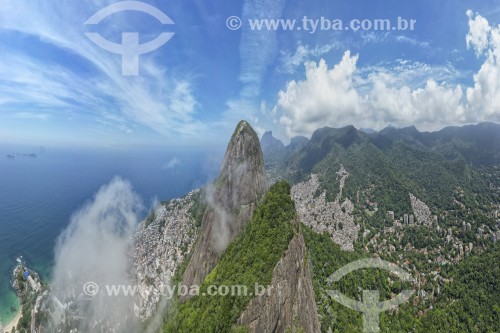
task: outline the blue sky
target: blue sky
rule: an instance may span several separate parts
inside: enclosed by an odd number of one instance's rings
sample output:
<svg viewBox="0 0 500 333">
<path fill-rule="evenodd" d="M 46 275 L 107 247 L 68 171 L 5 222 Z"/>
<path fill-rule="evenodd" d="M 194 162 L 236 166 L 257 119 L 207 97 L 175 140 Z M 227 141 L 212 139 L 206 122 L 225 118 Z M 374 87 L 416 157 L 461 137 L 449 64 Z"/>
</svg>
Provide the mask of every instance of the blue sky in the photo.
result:
<svg viewBox="0 0 500 333">
<path fill-rule="evenodd" d="M 270 0 L 220 1 L 192 0 L 144 1 L 168 15 L 176 24 L 164 25 L 146 13 L 131 11 L 115 13 L 93 26 L 83 24 L 97 11 L 118 1 L 98 0 L 86 1 L 0 0 L 0 142 L 84 145 L 200 145 L 220 144 L 226 142 L 238 119 L 248 119 L 260 134 L 267 129 L 285 141 L 295 135 L 309 135 L 319 127 L 352 125 L 380 129 L 390 124 L 401 126 L 415 125 L 422 130 L 436 130 L 444 126 L 500 120 L 500 4 L 496 1 L 404 1 Z M 389 19 L 394 23 L 398 17 L 417 20 L 413 31 L 282 31 L 251 31 L 247 19 L 278 18 L 301 20 L 304 16 L 315 19 L 340 19 L 347 23 L 353 19 Z M 165 31 L 175 33 L 174 37 L 158 49 L 140 56 L 138 76 L 124 76 L 121 71 L 122 57 L 102 49 L 87 38 L 85 32 L 97 32 L 106 39 L 120 44 L 122 32 L 138 32 L 141 44 L 152 40 Z M 226 19 L 233 14 L 242 18 L 243 27 L 235 31 L 226 28 Z"/>
</svg>

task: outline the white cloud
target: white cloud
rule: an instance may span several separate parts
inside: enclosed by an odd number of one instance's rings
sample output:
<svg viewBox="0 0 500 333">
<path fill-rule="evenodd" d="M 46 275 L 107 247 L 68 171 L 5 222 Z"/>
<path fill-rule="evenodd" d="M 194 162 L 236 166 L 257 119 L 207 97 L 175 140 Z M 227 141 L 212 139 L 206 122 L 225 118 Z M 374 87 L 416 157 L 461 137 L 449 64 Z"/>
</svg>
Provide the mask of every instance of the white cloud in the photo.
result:
<svg viewBox="0 0 500 333">
<path fill-rule="evenodd" d="M 306 79 L 298 82 L 294 81 L 289 82 L 285 90 L 279 93 L 277 106 L 282 113 L 280 123 L 285 126 L 288 136 L 301 135 L 309 135 L 318 128 L 325 126 L 333 126 L 338 127 L 352 124 L 362 127 L 373 127 L 378 128 L 391 123 L 395 125 L 408 125 L 415 124 L 424 129 L 433 129 L 445 124 L 465 121 L 465 110 L 461 103 L 463 94 L 460 86 L 450 87 L 438 84 L 433 80 L 428 80 L 423 88 L 413 89 L 405 85 L 400 86 L 398 78 L 387 72 L 381 72 L 376 75 L 370 76 L 363 81 L 363 85 L 370 86 L 362 90 L 367 92 L 361 95 L 358 84 L 352 79 L 356 71 L 357 55 L 353 56 L 347 51 L 340 62 L 330 70 L 323 59 L 317 64 L 313 62 L 306 63 Z"/>
<path fill-rule="evenodd" d="M 339 48 L 340 46 L 333 43 L 321 45 L 317 45 L 314 47 L 310 47 L 309 45 L 299 42 L 295 51 L 293 54 L 282 50 L 280 60 L 281 64 L 278 66 L 277 71 L 282 73 L 293 74 L 299 66 L 303 65 L 304 62 L 309 60 L 313 57 L 319 57 L 329 52 L 333 49 Z"/>
<path fill-rule="evenodd" d="M 258 94 L 260 90 L 260 85 L 263 77 L 268 69 L 268 67 L 275 57 L 277 53 L 277 42 L 276 31 L 267 30 L 253 31 L 248 27 L 244 25 L 241 37 L 240 50 L 241 66 L 240 81 L 247 86 L 243 89 L 248 91 L 250 94 L 254 93 Z M 249 19 L 264 18 L 273 18 L 280 17 L 286 0 L 277 0 L 273 1 L 267 0 L 258 0 L 254 1 L 246 0 L 243 5 L 242 16 L 242 21 L 247 23 Z"/>
<path fill-rule="evenodd" d="M 430 47 L 430 43 L 425 41 L 422 41 L 402 35 L 398 35 L 394 37 L 394 40 L 399 43 L 404 43 L 409 44 L 413 46 L 417 46 L 421 48 L 428 48 Z"/>
<path fill-rule="evenodd" d="M 23 119 L 42 120 L 46 120 L 51 116 L 49 115 L 44 113 L 24 112 L 17 112 L 12 115 L 13 118 Z"/>
<path fill-rule="evenodd" d="M 278 53 L 277 31 L 268 30 L 252 31 L 249 26 L 244 25 L 242 29 L 240 45 L 239 44 L 240 61 L 241 65 L 239 79 L 242 85 L 238 95 L 228 99 L 226 103 L 227 108 L 223 116 L 223 120 L 218 124 L 226 131 L 232 130 L 235 123 L 242 119 L 246 119 L 256 125 L 259 120 L 257 115 L 261 109 L 258 100 L 261 94 L 261 90 L 262 82 L 272 63 L 275 59 Z M 268 18 L 274 18 L 281 17 L 282 12 L 285 5 L 286 0 L 246 0 L 243 5 L 241 17 L 243 22 L 248 22 L 249 19 Z"/>
<path fill-rule="evenodd" d="M 467 48 L 473 47 L 478 55 L 484 52 L 484 50 L 488 47 L 489 43 L 489 35 L 491 28 L 487 20 L 483 17 L 479 15 L 473 16 L 473 12 L 469 10 L 465 13 L 470 18 L 468 23 L 469 27 L 469 31 L 466 37 Z"/>
<path fill-rule="evenodd" d="M 347 51 L 340 62 L 333 69 L 329 70 L 326 63 L 323 59 L 317 64 L 313 62 L 306 62 L 306 79 L 302 81 L 292 81 L 287 84 L 285 91 L 280 91 L 278 97 L 278 108 L 284 112 L 280 119 L 280 124 L 285 125 L 289 136 L 298 135 L 307 135 L 316 129 L 323 126 L 341 123 L 345 124 L 352 123 L 356 118 L 361 116 L 360 98 L 352 83 L 352 76 L 356 69 L 357 55 L 351 57 L 350 52 Z"/>
<path fill-rule="evenodd" d="M 398 59 L 394 62 L 383 62 L 376 65 L 365 66 L 360 68 L 357 68 L 353 78 L 354 85 L 360 94 L 369 93 L 373 86 L 373 80 L 383 78 L 394 87 L 399 87 L 408 86 L 409 88 L 416 89 L 425 86 L 428 81 L 432 80 L 436 82 L 445 82 L 450 85 L 457 84 L 470 76 L 471 72 L 457 69 L 450 63 L 439 65 L 431 65 L 418 61 L 413 61 L 405 59 Z"/>
<path fill-rule="evenodd" d="M 486 19 L 477 14 L 473 17 L 472 12 L 468 10 L 470 32 L 467 36 L 467 44 L 475 49 L 477 56 L 485 55 L 486 59 L 478 72 L 473 76 L 474 83 L 473 87 L 469 87 L 466 92 L 468 107 L 471 112 L 471 117 L 485 120 L 500 121 L 500 26 L 491 27 Z"/>
<path fill-rule="evenodd" d="M 55 254 L 55 263 L 53 273 L 53 290 L 62 303 L 68 302 L 68 297 L 81 295 L 83 286 L 87 283 L 92 281 L 101 287 L 99 296 L 83 302 L 74 302 L 74 311 L 87 320 L 80 322 L 79 332 L 94 332 L 93 323 L 104 321 L 114 325 L 118 332 L 137 332 L 139 324 L 133 314 L 134 298 L 121 296 L 105 297 L 105 285 L 131 285 L 128 273 L 131 267 L 129 252 L 130 242 L 135 231 L 143 205 L 138 195 L 134 192 L 130 183 L 120 178 L 115 178 L 108 184 L 104 186 L 98 191 L 93 200 L 85 205 L 73 215 L 69 225 L 58 239 Z M 61 319 L 55 316 L 54 320 L 57 322 Z"/>
<path fill-rule="evenodd" d="M 471 11 L 466 11 L 469 18 L 469 31 L 466 38 L 467 48 L 473 48 L 478 56 L 484 55 L 486 59 L 480 69 L 473 77 L 474 85 L 463 89 L 460 85 L 454 84 L 458 77 L 464 77 L 464 72 L 458 72 L 448 65 L 436 68 L 425 64 L 400 61 L 400 65 L 395 67 L 385 66 L 356 69 L 357 56 L 351 56 L 348 50 L 337 65 L 330 70 L 323 59 L 318 63 L 306 62 L 306 78 L 301 81 L 290 81 L 284 90 L 279 92 L 277 106 L 281 124 L 285 126 L 288 136 L 299 135 L 310 135 L 315 129 L 325 126 L 338 127 L 353 124 L 359 127 L 381 128 L 389 124 L 401 126 L 415 125 L 424 130 L 435 130 L 447 125 L 471 123 L 486 121 L 500 121 L 500 26 L 490 26 L 487 20 L 479 15 L 473 15 Z"/>
<path fill-rule="evenodd" d="M 140 77 L 124 77 L 121 72 L 121 57 L 101 49 L 90 41 L 84 34 L 86 27 L 83 23 L 93 13 L 105 6 L 104 2 L 98 0 L 82 2 L 77 5 L 73 3 L 50 3 L 28 0 L 19 2 L 0 1 L 0 30 L 21 32 L 22 34 L 36 37 L 42 42 L 50 44 L 79 58 L 95 70 L 90 73 L 75 72 L 63 62 L 55 61 L 21 49 L 13 49 L 3 50 L 0 59 L 0 74 L 3 79 L 0 89 L 1 94 L 8 97 L 0 100 L 0 110 L 5 110 L 7 105 L 21 107 L 27 103 L 37 108 L 49 108 L 55 112 L 67 113 L 91 114 L 90 120 L 98 118 L 107 120 L 106 114 L 114 114 L 116 130 L 127 132 L 134 124 L 147 127 L 163 135 L 189 135 L 201 128 L 201 124 L 194 119 L 197 105 L 191 86 L 191 77 L 187 74 L 175 74 L 173 70 L 168 71 L 153 57 L 142 56 L 140 60 Z M 116 24 L 101 27 L 103 35 L 115 35 L 122 32 L 122 28 L 127 26 L 128 22 L 115 15 Z"/>
<path fill-rule="evenodd" d="M 336 41 L 330 41 L 327 43 L 312 46 L 299 41 L 296 48 L 293 52 L 285 51 L 281 51 L 279 61 L 280 63 L 277 68 L 277 73 L 294 74 L 298 68 L 306 62 L 323 56 L 333 50 L 339 50 L 346 49 L 348 44 L 354 48 L 360 48 L 365 45 L 371 44 L 390 43 L 394 43 L 409 44 L 416 47 L 423 48 L 430 48 L 430 42 L 422 41 L 407 36 L 399 35 L 395 35 L 389 32 L 385 33 L 378 33 L 371 31 L 360 31 L 359 34 L 360 40 L 354 40 L 347 38 L 343 39 L 342 42 Z"/>
<path fill-rule="evenodd" d="M 181 164 L 181 162 L 178 158 L 174 157 L 168 161 L 163 167 L 163 169 L 173 169 Z"/>
<path fill-rule="evenodd" d="M 443 85 L 439 85 L 432 79 L 427 82 L 424 87 L 413 90 L 406 86 L 399 88 L 389 88 L 383 78 L 377 79 L 373 82 L 373 88 L 368 97 L 365 108 L 371 112 L 372 126 L 379 127 L 384 126 L 389 123 L 397 125 L 410 125 L 415 124 L 423 129 L 435 129 L 440 127 L 445 124 L 456 123 L 461 123 L 465 121 L 465 111 L 463 106 L 461 105 L 463 93 L 460 86 L 452 87 L 447 87 Z"/>
</svg>

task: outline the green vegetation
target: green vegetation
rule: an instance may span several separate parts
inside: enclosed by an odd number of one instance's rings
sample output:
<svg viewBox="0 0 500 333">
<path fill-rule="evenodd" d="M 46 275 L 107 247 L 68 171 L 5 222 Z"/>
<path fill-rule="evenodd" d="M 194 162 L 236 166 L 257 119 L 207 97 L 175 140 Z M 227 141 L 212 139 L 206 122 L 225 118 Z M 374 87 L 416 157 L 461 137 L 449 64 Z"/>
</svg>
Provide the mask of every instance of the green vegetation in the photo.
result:
<svg viewBox="0 0 500 333">
<path fill-rule="evenodd" d="M 442 294 L 433 309 L 420 316 L 416 316 L 416 311 L 408 305 L 404 307 L 402 311 L 394 315 L 384 314 L 381 318 L 382 332 L 406 332 L 410 331 L 421 332 L 500 332 L 500 268 L 498 264 L 500 260 L 500 243 L 478 256 L 472 256 L 453 266 L 448 267 L 443 273 L 452 281 L 444 286 Z"/>
<path fill-rule="evenodd" d="M 32 307 L 35 303 L 36 295 L 27 282 L 23 275 L 25 268 L 20 268 L 18 266 L 15 278 L 17 285 L 17 289 L 21 304 L 21 309 L 22 317 L 19 321 L 16 328 L 20 331 L 29 330 L 31 322 L 31 311 Z"/>
<path fill-rule="evenodd" d="M 194 193 L 192 197 L 193 203 L 193 204 L 189 210 L 189 212 L 195 220 L 197 224 L 195 224 L 197 228 L 201 227 L 204 212 L 207 206 L 205 189 L 201 189 L 201 190 Z"/>
<path fill-rule="evenodd" d="M 468 160 L 458 151 L 453 156 L 444 154 L 440 148 L 443 144 L 438 141 L 421 142 L 424 135 L 413 129 L 390 130 L 371 135 L 357 130 L 351 126 L 338 129 L 324 128 L 316 131 L 307 146 L 299 152 L 280 161 L 277 172 L 293 183 L 306 180 L 312 172 L 319 175 L 321 184 L 320 192 L 327 190 L 327 200 L 333 201 L 339 191 L 339 180 L 336 173 L 342 164 L 350 174 L 346 181 L 343 196 L 356 203 L 358 209 L 364 208 L 365 202 L 370 201 L 377 202 L 379 210 L 372 218 L 366 220 L 373 227 L 379 228 L 384 225 L 385 212 L 389 210 L 394 211 L 396 218 L 412 211 L 408 193 L 412 193 L 425 202 L 431 204 L 431 209 L 442 211 L 454 209 L 454 193 L 457 188 L 461 188 L 461 201 L 467 208 L 472 209 L 480 215 L 484 215 L 485 207 L 489 205 L 493 199 L 489 193 L 488 184 L 477 169 L 472 168 Z"/>
<path fill-rule="evenodd" d="M 493 230 L 497 230 L 497 224 L 491 213 L 500 196 L 494 193 L 497 169 L 493 167 L 486 169 L 477 169 L 472 166 L 476 164 L 476 160 L 468 160 L 472 155 L 468 154 L 464 155 L 458 150 L 453 154 L 449 153 L 454 139 L 445 142 L 436 137 L 427 138 L 427 134 L 418 132 L 415 128 L 385 130 L 379 133 L 369 135 L 350 126 L 341 129 L 325 128 L 316 131 L 307 146 L 295 154 L 278 162 L 278 168 L 273 171 L 293 183 L 307 180 L 312 172 L 319 175 L 320 185 L 316 193 L 318 195 L 326 191 L 326 201 L 333 201 L 338 194 L 340 182 L 337 173 L 342 164 L 349 174 L 345 182 L 342 201 L 347 197 L 355 204 L 354 215 L 362 230 L 378 231 L 385 227 L 392 227 L 392 221 L 387 220 L 387 211 L 393 211 L 397 220 L 405 214 L 411 214 L 412 210 L 409 193 L 413 194 L 428 205 L 434 215 L 439 216 L 439 223 L 442 228 L 456 228 L 460 229 L 463 221 L 471 223 L 471 231 L 457 233 L 456 237 L 466 244 L 470 242 L 477 244 L 475 233 L 478 227 L 484 225 Z M 422 229 L 417 229 L 417 235 L 409 235 L 404 242 L 415 242 L 418 249 L 428 248 L 437 244 L 436 236 Z M 442 133 L 438 136 L 456 135 L 457 130 L 453 129 L 449 134 Z M 447 147 L 448 154 L 444 154 L 440 147 Z M 421 243 L 429 236 L 429 242 Z"/>
<path fill-rule="evenodd" d="M 482 137 L 496 137 L 489 134 L 481 136 L 481 130 L 495 131 L 498 138 L 498 127 L 479 124 L 477 128 L 449 129 L 434 134 L 420 133 L 414 128 L 392 129 L 369 135 L 350 126 L 339 129 L 324 128 L 316 131 L 308 144 L 302 149 L 272 161 L 273 173 L 294 183 L 308 179 L 311 173 L 319 174 L 320 186 L 315 195 L 325 192 L 330 202 L 338 195 L 340 182 L 337 172 L 342 164 L 349 173 L 343 191 L 343 198 L 349 198 L 354 204 L 354 220 L 361 225 L 361 231 L 353 252 L 342 251 L 327 234 L 318 234 L 301 225 L 308 250 L 307 260 L 312 270 L 311 274 L 322 332 L 362 332 L 362 314 L 335 302 L 328 294 L 327 290 L 338 290 L 352 299 L 362 299 L 362 290 L 379 290 L 381 301 L 392 298 L 403 290 L 414 287 L 379 269 L 363 269 L 348 274 L 336 283 L 327 283 L 327 278 L 340 267 L 360 258 L 378 256 L 407 268 L 418 277 L 420 293 L 394 311 L 380 314 L 381 332 L 500 332 L 500 244 L 494 245 L 476 236 L 478 226 L 497 231 L 499 227 L 493 214 L 500 197 L 500 172 L 496 166 L 500 154 L 490 152 L 498 150 Z M 289 221 L 295 219 L 293 203 L 289 197 L 289 186 L 281 181 L 270 190 L 242 234 L 228 246 L 219 263 L 206 278 L 199 291 L 202 295 L 210 285 L 243 285 L 252 291 L 256 282 L 263 285 L 270 282 L 273 267 L 283 254 L 290 240 L 297 231 Z M 173 308 L 163 332 L 248 332 L 248 327 L 235 327 L 236 321 L 252 297 L 208 297 L 198 296 Z M 433 215 L 438 216 L 439 232 L 435 226 L 410 225 L 398 226 L 387 218 L 387 211 L 394 211 L 396 219 L 412 213 L 409 192 L 428 205 Z M 200 223 L 204 207 L 194 205 L 191 212 Z M 459 255 L 459 246 L 473 243 L 474 251 Z M 472 224 L 470 228 L 462 228 L 463 222 Z M 175 279 L 182 277 L 182 265 Z M 448 228 L 452 237 L 447 241 Z"/>
<path fill-rule="evenodd" d="M 401 246 L 404 247 L 410 242 L 416 249 L 420 249 L 429 248 L 427 249 L 435 248 L 442 243 L 441 237 L 432 229 L 425 226 L 412 226 L 406 229 L 404 235 L 400 243 Z"/>
<path fill-rule="evenodd" d="M 396 216 L 400 216 L 411 211 L 411 207 L 408 193 L 413 193 L 422 200 L 433 204 L 434 208 L 441 209 L 450 209 L 453 202 L 453 193 L 455 188 L 460 187 L 464 189 L 464 196 L 471 207 L 477 206 L 472 193 L 481 192 L 485 184 L 479 181 L 475 172 L 466 165 L 465 161 L 449 161 L 437 154 L 414 148 L 402 143 L 394 143 L 387 151 L 382 151 L 368 140 L 345 148 L 338 144 L 334 144 L 332 152 L 314 167 L 312 171 L 319 174 L 323 189 L 327 190 L 328 197 L 331 201 L 336 196 L 339 186 L 336 173 L 342 163 L 350 174 L 346 182 L 343 195 L 353 202 L 357 201 L 359 191 L 362 191 L 360 199 L 362 204 L 366 200 L 377 202 L 380 211 L 384 214 L 389 210 L 394 211 Z"/>
<path fill-rule="evenodd" d="M 188 333 L 201 332 L 231 332 L 238 318 L 253 297 L 250 293 L 254 290 L 256 282 L 260 285 L 270 285 L 273 269 L 288 247 L 289 242 L 297 231 L 291 222 L 296 219 L 295 206 L 290 197 L 290 186 L 285 182 L 278 182 L 270 189 L 256 209 L 253 217 L 241 235 L 231 242 L 223 254 L 218 264 L 205 279 L 200 288 L 200 295 L 192 298 L 184 303 L 180 303 L 167 318 L 171 319 L 164 325 L 164 332 L 184 332 Z M 249 292 L 246 296 L 202 296 L 208 292 L 208 287 L 213 285 L 217 286 L 246 286 Z M 245 327 L 234 328 L 238 332 L 245 332 Z"/>
<path fill-rule="evenodd" d="M 148 215 L 145 220 L 144 225 L 145 223 L 145 227 L 147 227 L 152 223 L 155 221 L 156 217 L 156 207 L 152 209 Z"/>
<path fill-rule="evenodd" d="M 337 283 L 333 284 L 327 283 L 327 278 L 331 276 L 336 270 L 349 263 L 359 259 L 368 257 L 367 253 L 362 253 L 361 251 L 351 252 L 344 251 L 330 239 L 329 235 L 316 233 L 304 225 L 303 232 L 312 268 L 312 278 L 316 301 L 320 317 L 321 331 L 326 333 L 330 329 L 334 332 L 360 332 L 362 328 L 362 317 L 360 313 L 345 307 L 334 300 L 327 294 L 327 290 L 338 290 L 350 298 L 359 299 L 362 295 L 361 290 L 379 290 L 381 300 L 390 299 L 393 293 L 397 294 L 402 290 L 403 284 L 398 280 L 393 281 L 389 276 L 388 272 L 377 269 L 363 269 L 348 274 Z"/>
<path fill-rule="evenodd" d="M 30 329 L 31 319 L 31 302 L 27 302 L 23 304 L 22 309 L 22 317 L 19 321 L 17 326 L 17 330 L 22 331 L 25 329 L 28 330 Z"/>
<path fill-rule="evenodd" d="M 441 273 L 449 282 L 444 284 L 441 295 L 429 311 L 429 304 L 413 304 L 414 298 L 408 303 L 400 306 L 399 311 L 382 313 L 380 318 L 381 332 L 500 332 L 500 266 L 500 244 L 496 244 L 479 256 L 470 256 L 455 265 L 446 266 Z M 326 333 L 330 327 L 333 332 L 360 332 L 362 328 L 361 314 L 345 307 L 334 301 L 326 294 L 326 290 L 338 289 L 349 297 L 357 299 L 361 296 L 359 288 L 380 290 L 381 300 L 389 298 L 410 286 L 388 278 L 387 273 L 379 270 L 361 270 L 348 274 L 336 285 L 329 285 L 326 280 L 334 271 L 346 264 L 367 255 L 360 251 L 352 252 L 342 251 L 338 245 L 332 242 L 328 234 L 320 235 L 304 227 L 304 235 L 309 252 L 309 257 L 313 270 L 312 278 L 321 324 L 321 331 Z"/>
</svg>

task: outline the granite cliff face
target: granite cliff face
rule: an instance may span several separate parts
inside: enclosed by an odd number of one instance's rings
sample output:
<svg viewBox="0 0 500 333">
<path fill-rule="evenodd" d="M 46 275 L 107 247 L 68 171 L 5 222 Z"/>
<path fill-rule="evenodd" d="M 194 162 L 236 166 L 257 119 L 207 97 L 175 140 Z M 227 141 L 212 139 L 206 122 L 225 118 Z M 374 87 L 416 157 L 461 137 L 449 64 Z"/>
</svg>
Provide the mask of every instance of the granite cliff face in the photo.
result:
<svg viewBox="0 0 500 333">
<path fill-rule="evenodd" d="M 262 333 L 283 332 L 305 332 L 309 333 L 320 332 L 320 324 L 318 318 L 312 282 L 306 258 L 306 248 L 303 236 L 300 232 L 290 242 L 287 250 L 282 258 L 275 267 L 273 271 L 271 287 L 269 292 L 253 299 L 239 318 L 238 325 L 248 327 L 248 332 Z"/>
<path fill-rule="evenodd" d="M 261 260 L 274 260 L 268 264 L 269 279 L 264 285 L 269 286 L 269 292 L 254 298 L 248 298 L 248 304 L 244 304 L 228 325 L 242 326 L 250 332 L 320 332 L 320 327 L 310 271 L 307 260 L 307 250 L 289 188 L 286 196 L 289 201 L 280 197 L 277 189 L 264 198 L 267 191 L 262 153 L 257 135 L 246 121 L 238 124 L 229 143 L 218 179 L 212 189 L 204 189 L 206 204 L 200 228 L 194 227 L 194 218 L 188 213 L 194 204 L 192 198 L 197 192 L 187 196 L 184 201 L 171 203 L 175 208 L 170 223 L 160 224 L 165 218 L 159 209 L 156 213 L 157 218 L 140 235 L 139 250 L 146 266 L 152 269 L 139 269 L 138 279 L 147 285 L 164 264 L 170 268 L 157 278 L 155 286 L 143 299 L 140 307 L 142 318 L 146 319 L 152 316 L 160 299 L 155 291 L 170 283 L 170 278 L 182 260 L 189 260 L 183 275 L 182 285 L 189 287 L 194 285 L 200 286 L 207 282 L 206 277 L 217 266 L 218 271 L 229 272 L 236 267 L 231 258 L 247 251 L 254 251 L 252 258 L 261 255 Z M 226 318 L 226 313 L 219 313 L 223 307 L 214 307 L 209 315 L 204 315 L 207 309 L 188 296 L 179 298 L 189 310 L 190 315 L 207 320 L 187 321 L 182 308 L 172 313 L 172 322 L 163 327 L 168 332 L 199 332 L 210 331 L 221 323 L 214 319 L 211 327 L 211 318 Z M 272 204 L 289 202 L 288 211 L 293 213 L 282 222 L 269 211 L 274 212 Z M 273 251 L 274 259 L 262 254 L 269 250 L 269 242 L 283 242 L 279 251 Z M 255 236 L 264 230 L 267 236 L 272 229 L 273 223 L 283 223 L 267 241 Z M 179 246 L 188 250 L 197 236 L 189 258 L 177 250 Z M 157 242 L 150 244 L 151 240 L 162 237 L 171 243 Z M 241 248 L 235 252 L 233 247 L 236 241 Z M 161 236 L 160 230 L 164 230 L 171 237 Z M 266 210 L 259 205 L 267 204 Z M 223 252 L 232 241 L 228 251 Z M 253 216 L 258 204 L 257 215 Z M 247 223 L 253 223 L 246 229 Z M 185 240 L 181 245 L 181 238 Z"/>
<path fill-rule="evenodd" d="M 262 149 L 263 153 L 266 158 L 274 154 L 282 154 L 285 147 L 283 143 L 272 135 L 272 131 L 269 131 L 264 133 L 262 137 L 260 142 Z"/>
<path fill-rule="evenodd" d="M 274 161 L 275 162 L 287 157 L 299 151 L 303 148 L 309 143 L 309 139 L 303 136 L 296 136 L 292 138 L 289 144 L 285 146 L 280 140 L 274 137 L 272 131 L 267 131 L 269 132 L 265 132 L 261 138 L 260 142 L 262 149 L 263 154 L 266 162 Z"/>
<path fill-rule="evenodd" d="M 242 231 L 245 224 L 251 217 L 257 203 L 267 190 L 265 174 L 263 164 L 263 156 L 257 135 L 250 125 L 245 121 L 241 121 L 237 126 L 228 145 L 219 177 L 213 189 L 209 191 L 208 204 L 203 217 L 200 233 L 183 278 L 183 285 L 189 286 L 194 285 L 199 285 L 216 264 L 222 252 L 231 241 Z"/>
</svg>

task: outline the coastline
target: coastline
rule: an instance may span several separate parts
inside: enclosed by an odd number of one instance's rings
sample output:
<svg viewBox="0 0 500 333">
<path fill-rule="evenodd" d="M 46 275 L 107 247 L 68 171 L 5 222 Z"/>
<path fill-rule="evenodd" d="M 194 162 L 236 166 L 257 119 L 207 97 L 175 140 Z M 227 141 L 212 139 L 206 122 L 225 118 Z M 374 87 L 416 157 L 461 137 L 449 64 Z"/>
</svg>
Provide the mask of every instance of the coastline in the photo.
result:
<svg viewBox="0 0 500 333">
<path fill-rule="evenodd" d="M 22 260 L 22 257 L 18 257 L 17 260 L 18 264 L 12 272 L 12 279 L 11 286 L 15 291 L 20 304 L 18 310 L 13 318 L 3 328 L 3 333 L 10 333 L 17 328 L 23 316 L 23 310 L 24 306 L 29 306 L 33 312 L 34 302 L 27 297 L 28 293 L 35 293 L 35 299 L 38 295 L 37 302 L 41 300 L 41 293 L 42 287 L 40 278 L 37 272 L 27 268 Z M 33 320 L 32 325 L 35 323 Z"/>
<path fill-rule="evenodd" d="M 19 299 L 18 289 L 16 289 L 16 296 L 18 299 L 20 304 L 18 310 L 15 315 L 8 323 L 3 325 L 3 327 L 4 333 L 11 333 L 12 330 L 16 328 L 18 324 L 22 317 L 22 306 L 20 298 Z M 21 257 L 16 258 L 17 263 L 18 263 L 12 272 L 12 281 L 16 280 L 15 279 L 16 273 L 18 269 L 23 267 L 22 259 L 22 255 Z M 15 288 L 13 283 L 12 286 Z"/>
<path fill-rule="evenodd" d="M 21 308 L 20 308 L 13 319 L 3 327 L 5 333 L 10 333 L 12 330 L 12 328 L 15 328 L 20 320 L 22 316 L 22 312 Z"/>
</svg>

